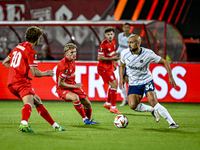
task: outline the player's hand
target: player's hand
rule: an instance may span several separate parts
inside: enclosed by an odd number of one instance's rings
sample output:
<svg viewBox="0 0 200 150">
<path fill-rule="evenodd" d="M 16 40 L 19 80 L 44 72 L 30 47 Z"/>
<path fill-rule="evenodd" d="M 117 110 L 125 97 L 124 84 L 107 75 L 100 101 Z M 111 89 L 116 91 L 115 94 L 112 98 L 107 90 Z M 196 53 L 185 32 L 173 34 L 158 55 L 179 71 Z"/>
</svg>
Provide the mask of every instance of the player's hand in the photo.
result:
<svg viewBox="0 0 200 150">
<path fill-rule="evenodd" d="M 114 66 L 114 72 L 117 68 L 116 65 L 112 65 Z"/>
<path fill-rule="evenodd" d="M 114 71 L 117 69 L 117 65 L 116 67 L 115 63 L 113 63 Z"/>
<path fill-rule="evenodd" d="M 47 72 L 46 70 L 47 76 L 53 76 L 54 74 L 55 73 L 51 70 L 48 70 Z"/>
<path fill-rule="evenodd" d="M 116 52 L 115 51 L 114 56 L 118 56 L 119 58 L 120 54 L 121 53 Z"/>
<path fill-rule="evenodd" d="M 114 55 L 112 58 L 111 56 L 112 60 L 119 60 L 120 59 L 119 56 Z"/>
<path fill-rule="evenodd" d="M 169 77 L 169 82 L 172 86 L 172 87 L 176 88 L 177 86 L 173 78 L 174 77 Z"/>
<path fill-rule="evenodd" d="M 76 83 L 74 86 L 74 88 L 80 88 L 84 85 L 81 83 Z"/>
<path fill-rule="evenodd" d="M 125 81 L 121 80 L 119 82 L 119 88 L 122 89 L 124 88 L 124 82 Z"/>
</svg>

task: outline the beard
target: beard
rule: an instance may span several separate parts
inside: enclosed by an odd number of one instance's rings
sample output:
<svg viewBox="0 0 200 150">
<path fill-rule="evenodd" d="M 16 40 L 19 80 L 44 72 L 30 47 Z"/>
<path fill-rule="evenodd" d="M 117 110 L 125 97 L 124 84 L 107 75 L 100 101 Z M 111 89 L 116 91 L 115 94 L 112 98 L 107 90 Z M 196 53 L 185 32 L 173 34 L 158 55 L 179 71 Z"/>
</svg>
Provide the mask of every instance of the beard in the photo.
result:
<svg viewBox="0 0 200 150">
<path fill-rule="evenodd" d="M 134 52 L 138 50 L 138 46 L 137 48 L 130 49 L 131 52 Z"/>
</svg>

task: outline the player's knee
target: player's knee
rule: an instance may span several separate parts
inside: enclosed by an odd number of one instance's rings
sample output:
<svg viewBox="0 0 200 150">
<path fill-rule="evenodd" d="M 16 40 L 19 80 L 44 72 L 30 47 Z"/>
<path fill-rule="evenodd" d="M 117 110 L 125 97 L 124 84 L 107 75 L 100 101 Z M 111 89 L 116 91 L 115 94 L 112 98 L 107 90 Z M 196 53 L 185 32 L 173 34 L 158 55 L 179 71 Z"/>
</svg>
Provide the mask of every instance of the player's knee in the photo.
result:
<svg viewBox="0 0 200 150">
<path fill-rule="evenodd" d="M 137 108 L 137 104 L 133 103 L 134 102 L 129 102 L 129 107 L 134 110 Z"/>
<path fill-rule="evenodd" d="M 79 99 L 78 95 L 74 94 L 71 98 L 72 102 L 76 102 L 80 100 Z"/>
<path fill-rule="evenodd" d="M 118 88 L 118 84 L 116 83 L 115 83 L 110 87 L 117 89 Z"/>
<path fill-rule="evenodd" d="M 117 89 L 118 85 L 116 81 L 116 80 L 112 82 L 109 82 L 109 83 L 111 87 L 112 88 L 113 88 Z"/>
<path fill-rule="evenodd" d="M 81 103 L 86 107 L 91 107 L 91 103 L 87 97 L 82 99 L 81 98 Z"/>
<path fill-rule="evenodd" d="M 149 102 L 149 104 L 153 107 L 159 102 L 155 99 L 151 99 L 147 101 Z"/>
<path fill-rule="evenodd" d="M 40 98 L 40 97 L 35 94 L 33 98 L 34 98 L 34 103 L 35 105 L 40 104 L 42 104 L 42 102 Z"/>
</svg>

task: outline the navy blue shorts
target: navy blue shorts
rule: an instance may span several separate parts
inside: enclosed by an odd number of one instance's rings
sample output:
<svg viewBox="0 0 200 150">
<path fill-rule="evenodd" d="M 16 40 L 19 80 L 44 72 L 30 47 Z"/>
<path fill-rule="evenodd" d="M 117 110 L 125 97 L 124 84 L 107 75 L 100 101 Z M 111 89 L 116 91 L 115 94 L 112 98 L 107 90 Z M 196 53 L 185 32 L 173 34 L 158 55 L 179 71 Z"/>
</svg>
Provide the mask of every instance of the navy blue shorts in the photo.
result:
<svg viewBox="0 0 200 150">
<path fill-rule="evenodd" d="M 145 96 L 147 92 L 151 91 L 155 91 L 155 87 L 153 81 L 153 80 L 143 85 L 131 86 L 129 86 L 129 88 L 128 95 L 132 94 L 136 94 L 144 96 L 143 95 L 145 92 Z"/>
</svg>

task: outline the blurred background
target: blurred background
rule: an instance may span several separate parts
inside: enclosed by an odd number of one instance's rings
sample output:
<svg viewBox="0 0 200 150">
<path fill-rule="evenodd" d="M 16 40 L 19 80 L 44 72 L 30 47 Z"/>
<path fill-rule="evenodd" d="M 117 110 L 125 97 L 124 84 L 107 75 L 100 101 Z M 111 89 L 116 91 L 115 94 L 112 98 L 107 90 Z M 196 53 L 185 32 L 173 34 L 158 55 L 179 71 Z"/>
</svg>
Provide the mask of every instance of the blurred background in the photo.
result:
<svg viewBox="0 0 200 150">
<path fill-rule="evenodd" d="M 84 84 L 83 90 L 87 93 L 90 100 L 99 101 L 104 101 L 106 98 L 107 88 L 97 73 L 97 53 L 101 41 L 105 39 L 104 34 L 104 28 L 112 25 L 115 29 L 115 37 L 118 42 L 118 33 L 123 32 L 122 27 L 125 22 L 130 23 L 131 27 L 130 33 L 139 34 L 142 38 L 142 47 L 146 47 L 151 49 L 157 54 L 165 58 L 169 58 L 171 64 L 172 72 L 178 87 L 174 90 L 168 82 L 168 77 L 165 68 L 155 64 L 150 65 L 150 69 L 153 77 L 159 102 L 191 102 L 200 103 L 200 98 L 199 94 L 200 82 L 198 79 L 200 74 L 200 57 L 199 53 L 200 49 L 200 45 L 199 41 L 200 35 L 199 20 L 200 12 L 200 0 L 0 0 L 0 63 L 18 43 L 25 41 L 24 35 L 26 30 L 29 26 L 36 25 L 43 29 L 44 33 L 38 46 L 34 48 L 38 52 L 38 57 L 41 62 L 37 67 L 41 70 L 51 69 L 56 71 L 56 66 L 60 60 L 64 57 L 63 48 L 65 44 L 71 42 L 76 44 L 78 53 L 76 64 L 76 81 Z M 33 86 L 37 94 L 44 100 L 61 100 L 55 93 L 55 76 L 53 77 L 40 79 L 34 78 Z M 0 75 L 0 84 L 1 90 L 0 99 L 16 99 L 7 89 L 7 80 L 8 70 L 2 65 L 0 65 L 1 74 Z M 117 101 L 121 101 L 123 98 L 121 94 L 121 90 L 118 89 Z M 118 68 L 115 72 L 118 81 Z M 119 46 L 117 42 L 116 48 Z"/>
<path fill-rule="evenodd" d="M 198 17 L 200 15 L 200 11 L 197 6 L 200 6 L 200 0 L 83 0 L 5 0 L 1 0 L 0 5 L 0 21 L 5 23 L 0 24 L 0 56 L 2 60 L 7 56 L 6 52 L 13 49 L 18 43 L 25 41 L 24 34 L 27 26 L 36 25 L 39 21 L 39 26 L 44 30 L 44 34 L 39 45 L 35 49 L 39 55 L 39 59 L 44 60 L 42 57 L 47 53 L 53 57 L 53 60 L 60 60 L 63 56 L 63 46 L 67 43 L 71 42 L 77 44 L 78 48 L 78 60 L 83 60 L 94 61 L 97 57 L 97 51 L 100 43 L 104 38 L 104 27 L 111 25 L 115 27 L 115 37 L 117 41 L 118 33 L 122 32 L 122 26 L 124 22 L 129 22 L 131 25 L 131 32 L 138 34 L 142 37 L 142 46 L 150 48 L 158 54 L 162 55 L 164 58 L 168 55 L 173 62 L 199 62 L 200 60 L 199 52 L 200 46 L 199 42 L 200 32 L 199 26 L 200 20 Z M 42 46 L 46 45 L 48 46 L 48 50 L 42 50 Z M 21 21 L 21 24 L 15 24 L 11 21 Z M 64 25 L 59 22 L 60 21 L 66 21 Z M 48 22 L 43 24 L 42 24 L 41 21 Z"/>
</svg>

